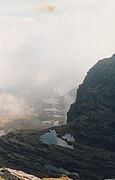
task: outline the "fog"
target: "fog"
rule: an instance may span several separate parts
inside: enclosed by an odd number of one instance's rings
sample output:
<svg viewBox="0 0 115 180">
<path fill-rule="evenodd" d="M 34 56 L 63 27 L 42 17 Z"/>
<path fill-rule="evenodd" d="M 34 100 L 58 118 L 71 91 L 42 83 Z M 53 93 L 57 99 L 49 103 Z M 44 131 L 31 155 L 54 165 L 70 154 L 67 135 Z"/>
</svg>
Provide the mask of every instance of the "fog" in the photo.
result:
<svg viewBox="0 0 115 180">
<path fill-rule="evenodd" d="M 76 87 L 81 83 L 89 68 L 95 64 L 100 59 L 111 56 L 115 51 L 115 23 L 114 19 L 115 15 L 114 9 L 115 9 L 115 0 L 4 0 L 0 0 L 0 89 L 5 92 L 9 89 L 22 89 L 25 91 L 29 89 L 37 89 L 37 91 L 47 90 L 56 92 L 61 95 Z M 24 107 L 26 106 L 26 102 L 23 103 Z M 22 100 L 21 102 L 21 108 L 22 106 Z"/>
<path fill-rule="evenodd" d="M 5 1 L 0 0 L 0 88 L 9 87 L 22 86 L 27 87 L 38 86 L 49 84 L 51 84 L 54 89 L 63 88 L 63 83 L 68 89 L 75 87 L 79 83 L 80 83 L 88 70 L 98 59 L 111 56 L 115 49 L 114 33 L 115 29 L 114 12 L 115 3 L 114 0 L 76 0 L 38 0 L 39 1 L 31 0 L 3 0 Z M 55 8 L 51 11 L 47 9 L 47 6 L 55 6 Z"/>
<path fill-rule="evenodd" d="M 29 117 L 32 113 L 31 108 L 30 110 L 27 104 L 26 105 L 25 99 L 21 97 L 17 97 L 8 93 L 2 92 L 0 92 L 0 125 L 3 125 L 10 121 L 14 120 L 18 118 L 22 118 L 22 119 L 26 117 Z"/>
</svg>

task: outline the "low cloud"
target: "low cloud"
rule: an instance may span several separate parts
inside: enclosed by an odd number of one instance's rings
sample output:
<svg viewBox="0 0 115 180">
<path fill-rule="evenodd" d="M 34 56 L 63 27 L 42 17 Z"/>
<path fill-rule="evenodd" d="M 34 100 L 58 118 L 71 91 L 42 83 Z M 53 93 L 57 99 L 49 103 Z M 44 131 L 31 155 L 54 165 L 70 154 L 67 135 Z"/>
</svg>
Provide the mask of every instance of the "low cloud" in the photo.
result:
<svg viewBox="0 0 115 180">
<path fill-rule="evenodd" d="M 3 125 L 9 122 L 14 120 L 21 119 L 28 117 L 31 115 L 32 115 L 32 113 L 31 109 L 26 101 L 23 97 L 13 95 L 9 93 L 4 92 L 0 92 L 0 124 Z"/>
<path fill-rule="evenodd" d="M 36 98 L 43 90 L 43 95 L 48 92 L 53 92 L 53 89 L 61 95 L 81 83 L 89 68 L 95 64 L 98 59 L 110 56 L 115 52 L 115 19 L 114 21 L 115 13 L 115 0 L 41 0 L 17 0 L 19 1 L 11 0 L 0 1 L 0 3 L 0 124 L 17 119 L 28 117 L 32 115 L 31 108 L 26 100 L 20 96 L 20 89 L 26 92 L 23 97 L 27 97 L 27 91 L 32 89 L 33 96 Z M 12 89 L 19 92 L 19 96 L 13 95 Z M 38 102 L 37 107 L 38 109 L 39 104 Z M 5 89 L 7 91 L 1 91 Z"/>
<path fill-rule="evenodd" d="M 0 2 L 0 48 L 0 89 L 4 88 L 19 87 L 29 88 L 30 87 L 48 86 L 55 89 L 59 90 L 63 89 L 63 92 L 69 88 L 74 88 L 69 86 L 70 82 L 67 80 L 71 79 L 72 84 L 77 86 L 81 82 L 89 68 L 96 63 L 98 59 L 112 55 L 115 51 L 115 32 L 114 9 L 115 1 L 113 0 L 108 1 L 106 0 L 56 0 L 39 0 L 33 1 L 21 0 L 19 1 L 9 0 L 7 4 Z M 35 12 L 35 7 L 44 11 L 39 13 L 39 10 Z M 47 11 L 55 11 L 57 12 L 48 14 Z"/>
</svg>

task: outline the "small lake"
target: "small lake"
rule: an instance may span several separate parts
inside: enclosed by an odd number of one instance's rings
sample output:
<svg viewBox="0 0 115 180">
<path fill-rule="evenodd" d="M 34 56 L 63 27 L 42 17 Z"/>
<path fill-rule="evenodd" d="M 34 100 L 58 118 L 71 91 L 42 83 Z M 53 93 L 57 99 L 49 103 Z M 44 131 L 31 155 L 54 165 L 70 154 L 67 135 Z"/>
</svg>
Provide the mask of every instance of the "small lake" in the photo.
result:
<svg viewBox="0 0 115 180">
<path fill-rule="evenodd" d="M 62 136 L 65 137 L 66 140 L 66 142 L 63 137 L 63 139 L 58 137 L 58 136 L 55 130 L 50 130 L 50 132 L 46 133 L 41 136 L 41 141 L 46 144 L 52 144 L 57 145 L 71 149 L 74 149 L 73 145 L 69 145 L 67 141 L 67 137 L 70 137 L 68 136 L 66 137 L 67 136 Z"/>
<path fill-rule="evenodd" d="M 75 142 L 75 138 L 70 134 L 66 134 L 63 136 L 61 137 L 67 141 L 74 142 Z"/>
</svg>

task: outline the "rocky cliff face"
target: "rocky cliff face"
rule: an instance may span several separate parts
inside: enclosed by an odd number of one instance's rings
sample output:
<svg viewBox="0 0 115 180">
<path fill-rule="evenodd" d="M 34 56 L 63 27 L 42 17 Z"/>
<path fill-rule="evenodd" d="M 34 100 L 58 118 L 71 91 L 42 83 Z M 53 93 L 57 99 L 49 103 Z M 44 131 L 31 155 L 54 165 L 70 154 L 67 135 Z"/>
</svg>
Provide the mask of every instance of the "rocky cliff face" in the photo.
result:
<svg viewBox="0 0 115 180">
<path fill-rule="evenodd" d="M 72 104 L 70 109 L 68 113 L 68 123 L 75 126 L 76 124 L 76 136 L 79 137 L 79 140 L 85 141 L 87 144 L 94 145 L 109 148 L 112 150 L 115 150 L 115 96 L 115 55 L 111 56 L 113 57 L 107 59 L 101 60 L 92 68 L 89 71 L 83 83 L 79 87 L 77 94 L 76 103 Z"/>
<path fill-rule="evenodd" d="M 101 60 L 92 68 L 91 68 L 87 74 L 86 78 L 84 80 L 83 84 L 80 85 L 78 90 L 77 93 L 76 102 L 73 104 L 72 105 L 70 110 L 68 113 L 68 123 L 71 121 L 76 119 L 80 117 L 81 116 L 94 116 L 98 114 L 102 114 L 102 116 L 107 113 L 108 114 L 110 115 L 112 113 L 114 119 L 115 117 L 115 55 L 111 56 L 113 57 L 107 59 Z"/>
</svg>

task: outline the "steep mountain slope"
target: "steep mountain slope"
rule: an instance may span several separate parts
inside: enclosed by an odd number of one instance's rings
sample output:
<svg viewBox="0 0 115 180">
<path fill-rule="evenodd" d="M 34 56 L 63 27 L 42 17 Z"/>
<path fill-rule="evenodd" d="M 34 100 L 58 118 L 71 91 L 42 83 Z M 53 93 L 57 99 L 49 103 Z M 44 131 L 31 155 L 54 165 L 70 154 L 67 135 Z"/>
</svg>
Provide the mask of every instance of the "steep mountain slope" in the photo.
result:
<svg viewBox="0 0 115 180">
<path fill-rule="evenodd" d="M 101 60 L 92 68 L 89 71 L 82 85 L 80 85 L 78 91 L 77 90 L 77 95 L 76 102 L 72 105 L 70 110 L 68 113 L 68 122 L 69 122 L 79 117 L 80 116 L 85 116 L 98 114 L 102 114 L 106 113 L 106 110 L 114 115 L 115 111 L 115 55 L 111 56 L 113 57 L 107 59 Z M 101 112 L 103 111 L 104 113 Z"/>
<path fill-rule="evenodd" d="M 69 112 L 68 113 L 68 123 L 75 126 L 76 123 L 76 136 L 80 138 L 81 140 L 86 142 L 86 144 L 99 146 L 109 148 L 112 150 L 115 150 L 115 55 L 111 56 L 113 57 L 107 59 L 101 60 L 92 68 L 89 71 L 83 83 L 79 88 L 77 92 L 77 96 L 76 101 L 71 107 Z"/>
<path fill-rule="evenodd" d="M 99 61 L 92 69 L 90 69 L 83 83 L 79 88 L 77 92 L 77 96 L 76 101 L 71 107 L 68 113 L 68 124 L 60 127 L 55 127 L 41 131 L 35 130 L 22 131 L 14 132 L 8 134 L 0 139 L 0 166 L 10 167 L 22 170 L 29 173 L 33 174 L 39 177 L 57 177 L 60 173 L 76 175 L 76 180 L 80 174 L 81 180 L 101 180 L 109 178 L 115 178 L 115 111 L 115 54 L 110 58 Z"/>
</svg>

